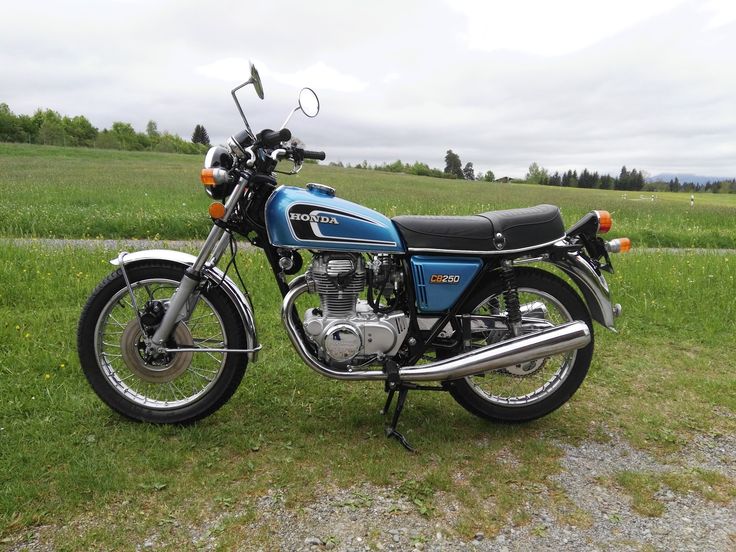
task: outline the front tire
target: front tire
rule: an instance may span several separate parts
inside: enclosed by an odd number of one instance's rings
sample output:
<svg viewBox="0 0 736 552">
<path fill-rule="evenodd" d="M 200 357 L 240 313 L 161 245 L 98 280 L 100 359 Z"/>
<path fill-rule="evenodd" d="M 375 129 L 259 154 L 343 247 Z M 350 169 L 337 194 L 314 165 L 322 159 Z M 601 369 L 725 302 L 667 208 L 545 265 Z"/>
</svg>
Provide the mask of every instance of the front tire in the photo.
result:
<svg viewBox="0 0 736 552">
<path fill-rule="evenodd" d="M 471 413 L 483 418 L 500 422 L 525 422 L 545 416 L 563 405 L 574 393 L 584 380 L 590 365 L 594 348 L 592 324 L 588 310 L 579 296 L 565 281 L 550 273 L 539 269 L 523 268 L 516 270 L 515 280 L 521 305 L 535 308 L 532 315 L 524 316 L 522 324 L 522 333 L 525 325 L 531 329 L 532 324 L 554 326 L 576 320 L 585 322 L 590 329 L 591 342 L 584 348 L 496 371 L 451 381 L 445 384 L 455 400 Z M 482 315 L 505 313 L 505 308 L 502 283 L 499 279 L 488 284 L 468 300 L 464 312 Z M 474 335 L 474 346 L 481 347 L 509 338 L 511 334 L 507 331 L 490 331 L 480 336 Z M 543 320 L 539 318 L 539 312 L 545 312 Z"/>
<path fill-rule="evenodd" d="M 205 417 L 219 409 L 234 393 L 244 374 L 248 356 L 243 353 L 173 353 L 153 358 L 146 356 L 142 333 L 120 268 L 104 280 L 95 290 L 84 307 L 78 327 L 77 346 L 82 370 L 96 394 L 112 409 L 133 420 L 155 423 L 187 424 Z M 204 286 L 196 306 L 187 321 L 178 322 L 167 345 L 171 347 L 190 347 L 246 349 L 246 333 L 235 307 L 219 286 Z M 186 267 L 165 261 L 146 261 L 125 268 L 140 311 L 148 301 L 166 302 L 170 299 L 182 278 Z"/>
</svg>

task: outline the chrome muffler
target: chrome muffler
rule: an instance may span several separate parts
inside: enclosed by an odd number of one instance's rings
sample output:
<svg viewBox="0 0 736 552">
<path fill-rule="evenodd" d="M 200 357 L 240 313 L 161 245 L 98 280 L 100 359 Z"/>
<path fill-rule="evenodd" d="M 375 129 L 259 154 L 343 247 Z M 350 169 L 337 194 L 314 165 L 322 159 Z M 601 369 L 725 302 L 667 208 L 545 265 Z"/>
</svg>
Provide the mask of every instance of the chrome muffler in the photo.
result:
<svg viewBox="0 0 736 552">
<path fill-rule="evenodd" d="M 399 376 L 401 380 L 409 382 L 450 380 L 500 369 L 579 349 L 588 345 L 591 340 L 590 329 L 584 322 L 576 321 L 483 347 L 448 359 L 422 365 L 399 368 Z M 312 355 L 311 351 L 302 340 L 293 315 L 295 300 L 308 289 L 303 275 L 293 281 L 282 305 L 282 321 L 293 346 L 307 365 L 322 375 L 335 379 L 348 380 L 386 380 L 386 374 L 380 370 L 334 370 Z"/>
<path fill-rule="evenodd" d="M 404 367 L 399 370 L 400 379 L 407 381 L 438 381 L 455 379 L 525 363 L 557 354 L 564 353 L 579 349 L 589 344 L 591 339 L 589 327 L 584 322 L 576 321 L 483 347 L 448 359 L 424 365 Z"/>
</svg>

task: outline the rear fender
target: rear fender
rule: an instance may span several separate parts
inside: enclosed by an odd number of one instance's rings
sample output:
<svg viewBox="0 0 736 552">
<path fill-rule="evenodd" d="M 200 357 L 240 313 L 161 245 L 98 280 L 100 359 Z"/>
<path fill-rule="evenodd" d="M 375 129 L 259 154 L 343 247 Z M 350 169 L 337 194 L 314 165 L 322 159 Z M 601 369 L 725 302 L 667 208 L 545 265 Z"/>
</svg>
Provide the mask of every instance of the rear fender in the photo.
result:
<svg viewBox="0 0 736 552">
<path fill-rule="evenodd" d="M 604 277 L 586 258 L 576 251 L 565 250 L 550 256 L 548 261 L 563 271 L 579 288 L 588 306 L 592 318 L 605 327 L 615 332 L 614 320 L 620 311 L 620 306 L 611 304 L 609 287 Z"/>
<path fill-rule="evenodd" d="M 247 343 L 248 349 L 259 349 L 259 344 L 256 329 L 253 309 L 249 299 L 237 286 L 237 285 L 218 268 L 214 266 L 204 266 L 204 277 L 220 286 L 235 306 L 246 332 Z M 145 250 L 123 255 L 123 263 L 128 267 L 145 261 L 156 260 L 162 260 L 175 263 L 185 268 L 191 266 L 197 258 L 193 255 L 173 250 Z M 257 359 L 257 350 L 248 354 L 248 360 L 254 363 Z M 111 260 L 111 264 L 118 266 L 120 262 L 118 258 Z"/>
</svg>

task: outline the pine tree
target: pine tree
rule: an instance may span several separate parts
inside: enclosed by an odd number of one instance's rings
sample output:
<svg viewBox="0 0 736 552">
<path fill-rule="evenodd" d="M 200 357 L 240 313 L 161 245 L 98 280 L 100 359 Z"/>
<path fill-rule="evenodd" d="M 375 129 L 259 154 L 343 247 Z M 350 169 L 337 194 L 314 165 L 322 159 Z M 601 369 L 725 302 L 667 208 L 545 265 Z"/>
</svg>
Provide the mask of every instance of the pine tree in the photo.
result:
<svg viewBox="0 0 736 552">
<path fill-rule="evenodd" d="M 204 126 L 197 124 L 195 127 L 192 137 L 192 142 L 202 144 L 208 146 L 210 145 L 210 140 L 207 132 Z"/>
<path fill-rule="evenodd" d="M 626 190 L 630 190 L 629 183 L 629 173 L 624 165 L 620 173 L 616 187 L 616 189 Z"/>
</svg>

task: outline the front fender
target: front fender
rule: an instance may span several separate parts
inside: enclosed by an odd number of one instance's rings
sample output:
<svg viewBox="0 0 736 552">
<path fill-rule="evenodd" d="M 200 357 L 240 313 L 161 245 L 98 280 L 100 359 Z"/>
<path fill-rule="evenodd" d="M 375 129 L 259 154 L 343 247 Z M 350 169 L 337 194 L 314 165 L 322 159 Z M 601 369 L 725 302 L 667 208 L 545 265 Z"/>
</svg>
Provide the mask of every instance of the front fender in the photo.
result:
<svg viewBox="0 0 736 552">
<path fill-rule="evenodd" d="M 607 328 L 615 332 L 614 320 L 620 311 L 620 306 L 611 304 L 609 287 L 604 277 L 578 252 L 566 251 L 560 255 L 553 255 L 549 261 L 568 275 L 579 288 L 587 304 L 593 319 Z"/>
<path fill-rule="evenodd" d="M 211 281 L 219 285 L 236 307 L 246 332 L 247 344 L 249 349 L 256 349 L 260 348 L 258 340 L 253 309 L 249 299 L 238 287 L 233 280 L 228 277 L 217 267 L 206 265 L 204 269 L 204 276 Z M 197 258 L 193 255 L 179 251 L 155 249 L 156 250 L 145 250 L 123 255 L 123 263 L 127 266 L 148 260 L 164 260 L 186 267 L 191 266 Z M 248 360 L 254 363 L 257 359 L 257 350 L 248 354 Z M 120 257 L 110 260 L 113 265 L 119 266 L 120 262 Z"/>
</svg>

